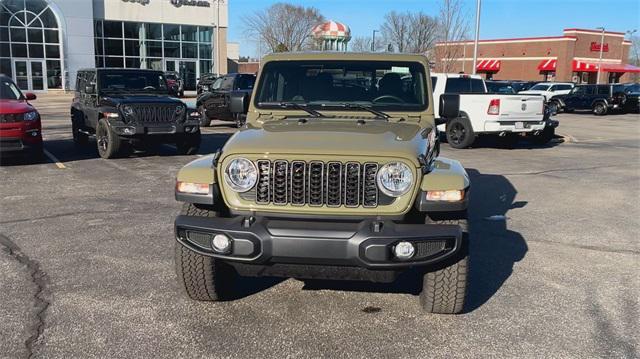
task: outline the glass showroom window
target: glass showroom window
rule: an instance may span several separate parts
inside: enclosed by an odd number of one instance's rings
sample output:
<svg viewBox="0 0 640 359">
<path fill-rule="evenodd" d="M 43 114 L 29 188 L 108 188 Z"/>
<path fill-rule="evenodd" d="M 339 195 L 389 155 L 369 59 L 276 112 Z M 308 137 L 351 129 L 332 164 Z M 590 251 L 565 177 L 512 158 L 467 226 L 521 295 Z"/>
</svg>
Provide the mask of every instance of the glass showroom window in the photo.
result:
<svg viewBox="0 0 640 359">
<path fill-rule="evenodd" d="M 163 24 L 144 23 L 97 20 L 95 24 L 94 32 L 95 36 L 96 66 L 101 67 L 111 67 L 146 68 L 167 71 L 179 71 L 184 78 L 187 89 L 195 88 L 196 79 L 199 74 L 212 72 L 212 39 L 213 29 L 209 27 L 201 27 L 189 25 Z"/>
<path fill-rule="evenodd" d="M 56 88 L 62 88 L 62 75 L 60 41 L 60 31 L 56 17 L 46 1 L 42 0 L 2 0 L 0 4 L 0 72 L 12 76 L 21 88 L 27 90 L 42 90 Z"/>
</svg>

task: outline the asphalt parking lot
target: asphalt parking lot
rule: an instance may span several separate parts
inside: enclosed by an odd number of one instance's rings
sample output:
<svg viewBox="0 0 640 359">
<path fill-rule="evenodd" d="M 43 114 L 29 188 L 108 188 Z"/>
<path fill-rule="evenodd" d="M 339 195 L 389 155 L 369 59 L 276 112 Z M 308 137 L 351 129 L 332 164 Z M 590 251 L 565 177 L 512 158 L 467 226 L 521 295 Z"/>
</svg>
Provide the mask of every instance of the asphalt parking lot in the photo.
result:
<svg viewBox="0 0 640 359">
<path fill-rule="evenodd" d="M 205 303 L 190 301 L 178 288 L 173 268 L 173 219 L 181 207 L 172 197 L 176 171 L 196 156 L 176 156 L 170 146 L 118 160 L 100 160 L 93 146 L 79 151 L 72 144 L 68 113 L 69 95 L 42 95 L 34 103 L 42 113 L 48 161 L 37 164 L 11 163 L 0 168 L 0 357 L 256 357 L 273 358 L 296 357 L 638 357 L 640 344 L 640 275 L 640 115 L 594 116 L 587 114 L 559 114 L 561 137 L 546 147 L 524 143 L 506 150 L 489 142 L 470 150 L 452 150 L 445 144 L 441 155 L 460 160 L 472 176 L 471 217 L 471 283 L 466 314 L 451 317 L 421 314 L 412 283 L 403 279 L 391 286 L 344 282 L 259 279 L 248 281 L 246 296 L 233 302 Z M 203 131 L 202 155 L 221 147 L 234 129 L 223 123 L 217 123 Z"/>
</svg>

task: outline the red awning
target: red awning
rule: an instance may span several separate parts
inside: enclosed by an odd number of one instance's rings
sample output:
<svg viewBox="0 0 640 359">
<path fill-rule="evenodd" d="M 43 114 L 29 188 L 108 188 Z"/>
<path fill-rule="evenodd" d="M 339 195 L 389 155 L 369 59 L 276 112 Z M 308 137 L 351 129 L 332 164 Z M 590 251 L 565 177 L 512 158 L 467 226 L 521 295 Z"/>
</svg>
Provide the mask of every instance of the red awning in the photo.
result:
<svg viewBox="0 0 640 359">
<path fill-rule="evenodd" d="M 598 65 L 593 63 L 586 62 L 577 60 L 573 60 L 572 64 L 572 68 L 574 72 L 597 72 L 598 70 Z"/>
<path fill-rule="evenodd" d="M 483 60 L 479 62 L 478 62 L 476 67 L 477 71 L 486 72 L 496 72 L 500 70 L 501 61 L 499 60 Z"/>
<path fill-rule="evenodd" d="M 603 64 L 602 66 L 602 70 L 606 72 L 625 73 L 640 73 L 640 67 L 638 67 L 628 64 L 623 65 L 621 64 Z"/>
<path fill-rule="evenodd" d="M 539 64 L 537 68 L 540 71 L 556 71 L 557 61 L 556 59 L 550 59 L 548 60 L 542 60 Z"/>
</svg>

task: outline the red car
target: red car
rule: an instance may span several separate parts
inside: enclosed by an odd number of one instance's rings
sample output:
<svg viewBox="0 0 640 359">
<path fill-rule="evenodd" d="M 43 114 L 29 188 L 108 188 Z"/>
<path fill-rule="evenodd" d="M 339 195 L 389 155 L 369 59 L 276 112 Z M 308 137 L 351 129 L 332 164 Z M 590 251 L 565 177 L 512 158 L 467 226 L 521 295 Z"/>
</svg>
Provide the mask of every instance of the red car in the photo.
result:
<svg viewBox="0 0 640 359">
<path fill-rule="evenodd" d="M 14 83 L 11 78 L 4 75 L 0 75 L 0 155 L 1 157 L 17 154 L 33 155 L 36 159 L 42 157 L 43 149 L 43 143 L 41 131 L 41 122 L 39 113 L 28 101 L 35 100 L 36 96 L 32 93 L 23 94 Z"/>
</svg>

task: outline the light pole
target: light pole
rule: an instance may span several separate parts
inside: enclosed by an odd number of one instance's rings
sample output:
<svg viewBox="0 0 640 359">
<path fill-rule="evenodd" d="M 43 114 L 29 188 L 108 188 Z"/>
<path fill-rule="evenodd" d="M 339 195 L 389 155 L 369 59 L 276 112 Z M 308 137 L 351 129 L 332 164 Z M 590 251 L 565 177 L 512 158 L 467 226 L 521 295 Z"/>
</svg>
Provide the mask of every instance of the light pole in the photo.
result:
<svg viewBox="0 0 640 359">
<path fill-rule="evenodd" d="M 223 0 L 213 0 L 216 4 L 216 21 L 214 25 L 216 30 L 215 35 L 215 43 L 214 54 L 212 54 L 214 57 L 214 67 L 216 75 L 220 77 L 219 50 L 219 43 L 220 45 L 219 39 L 220 7 L 220 3 L 225 1 Z"/>
<path fill-rule="evenodd" d="M 602 64 L 602 60 L 604 45 L 604 40 L 605 28 L 603 27 L 597 27 L 597 29 L 601 30 L 601 39 L 600 46 L 599 59 L 597 75 L 597 80 L 596 84 L 600 84 L 600 77 Z"/>
<path fill-rule="evenodd" d="M 481 2 L 481 0 L 477 0 L 476 15 L 476 24 L 475 37 L 474 46 L 473 65 L 472 74 L 476 74 L 477 59 L 478 45 L 479 38 L 480 24 Z"/>
<path fill-rule="evenodd" d="M 371 48 L 371 52 L 375 52 L 375 36 L 376 32 L 381 32 L 378 30 L 373 30 L 372 41 Z"/>
</svg>

